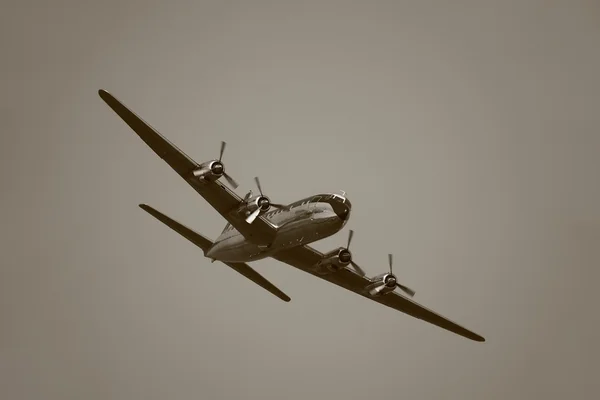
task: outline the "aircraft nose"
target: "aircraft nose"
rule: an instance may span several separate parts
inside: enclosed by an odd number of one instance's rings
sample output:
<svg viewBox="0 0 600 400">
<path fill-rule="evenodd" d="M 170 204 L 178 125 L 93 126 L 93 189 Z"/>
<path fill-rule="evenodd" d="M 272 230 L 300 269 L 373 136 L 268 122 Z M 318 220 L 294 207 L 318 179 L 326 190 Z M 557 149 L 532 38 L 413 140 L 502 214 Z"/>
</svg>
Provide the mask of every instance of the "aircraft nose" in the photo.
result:
<svg viewBox="0 0 600 400">
<path fill-rule="evenodd" d="M 349 218 L 350 212 L 350 207 L 344 204 L 336 202 L 332 203 L 332 207 L 337 216 L 343 221 L 347 220 Z"/>
</svg>

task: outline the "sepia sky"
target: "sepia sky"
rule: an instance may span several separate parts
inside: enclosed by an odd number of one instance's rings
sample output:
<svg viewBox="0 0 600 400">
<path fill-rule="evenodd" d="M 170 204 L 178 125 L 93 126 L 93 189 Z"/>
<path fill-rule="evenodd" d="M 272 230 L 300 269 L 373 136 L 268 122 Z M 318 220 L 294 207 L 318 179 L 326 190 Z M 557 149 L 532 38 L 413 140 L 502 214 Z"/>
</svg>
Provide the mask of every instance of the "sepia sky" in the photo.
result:
<svg viewBox="0 0 600 400">
<path fill-rule="evenodd" d="M 0 180 L 0 397 L 7 400 L 360 399 L 594 399 L 599 397 L 600 277 L 600 6 L 595 1 L 133 1 L 7 1 L 1 12 Z M 240 182 L 239 195 L 253 188 L 256 174 L 272 201 L 287 203 L 316 193 L 346 190 L 353 205 L 351 220 L 343 231 L 313 246 L 324 251 L 345 244 L 349 228 L 355 230 L 353 257 L 371 276 L 387 270 L 387 253 L 393 253 L 398 278 L 417 292 L 415 300 L 487 338 L 485 343 L 474 342 L 379 305 L 272 259 L 252 265 L 293 299 L 287 304 L 220 263 L 211 264 L 196 247 L 136 207 L 144 202 L 214 239 L 226 222 L 127 127 L 96 93 L 101 87 L 111 92 L 198 162 L 218 157 L 221 139 L 229 143 L 223 160 L 229 173 Z"/>
</svg>

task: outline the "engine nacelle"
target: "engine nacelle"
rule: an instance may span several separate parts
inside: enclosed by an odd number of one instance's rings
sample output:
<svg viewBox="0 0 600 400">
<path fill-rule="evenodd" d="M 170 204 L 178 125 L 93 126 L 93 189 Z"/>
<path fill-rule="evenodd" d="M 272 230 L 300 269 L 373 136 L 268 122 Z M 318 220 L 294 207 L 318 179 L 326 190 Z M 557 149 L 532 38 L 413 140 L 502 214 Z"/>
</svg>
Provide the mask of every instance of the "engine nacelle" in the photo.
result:
<svg viewBox="0 0 600 400">
<path fill-rule="evenodd" d="M 224 172 L 224 166 L 219 160 L 213 160 L 202 163 L 192 174 L 197 178 L 202 181 L 212 182 L 223 176 Z"/>
<path fill-rule="evenodd" d="M 241 214 L 245 217 L 249 215 L 258 209 L 261 209 L 260 214 L 261 214 L 269 210 L 270 206 L 270 200 L 265 196 L 258 195 L 250 198 L 240 205 L 237 212 Z"/>
<path fill-rule="evenodd" d="M 372 297 L 384 295 L 395 290 L 397 283 L 397 278 L 393 274 L 389 273 L 385 273 L 372 278 L 373 282 L 366 287 L 366 289 Z"/>
<path fill-rule="evenodd" d="M 339 248 L 337 249 L 326 253 L 324 258 L 315 265 L 314 267 L 318 273 L 323 275 L 332 273 L 337 272 L 344 267 L 349 264 L 352 260 L 352 256 L 349 250 L 345 248 Z"/>
</svg>

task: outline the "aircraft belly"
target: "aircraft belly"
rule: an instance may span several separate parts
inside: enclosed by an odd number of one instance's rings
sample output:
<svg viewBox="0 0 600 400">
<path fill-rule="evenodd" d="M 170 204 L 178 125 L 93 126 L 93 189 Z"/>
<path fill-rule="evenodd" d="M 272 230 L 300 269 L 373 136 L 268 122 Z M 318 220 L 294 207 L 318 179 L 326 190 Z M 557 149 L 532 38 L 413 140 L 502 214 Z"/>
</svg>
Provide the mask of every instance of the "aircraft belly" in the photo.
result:
<svg viewBox="0 0 600 400">
<path fill-rule="evenodd" d="M 208 257 L 225 262 L 247 262 L 264 258 L 259 256 L 262 251 L 256 244 L 246 241 L 244 237 L 240 235 L 238 235 L 226 239 L 216 243 L 207 255 Z"/>
<path fill-rule="evenodd" d="M 282 249 L 308 244 L 332 235 L 339 231 L 343 227 L 343 223 L 335 216 L 327 215 L 323 215 L 318 217 L 290 222 L 280 227 L 277 235 L 269 253 L 271 254 Z"/>
<path fill-rule="evenodd" d="M 239 234 L 225 238 L 216 242 L 207 255 L 210 258 L 225 262 L 249 262 L 266 258 L 280 250 L 307 244 L 317 241 L 332 235 L 339 231 L 346 224 L 334 214 L 325 211 L 312 214 L 312 218 L 301 218 L 285 222 L 279 227 L 276 237 L 269 247 L 262 247 L 246 240 L 243 236 Z"/>
</svg>

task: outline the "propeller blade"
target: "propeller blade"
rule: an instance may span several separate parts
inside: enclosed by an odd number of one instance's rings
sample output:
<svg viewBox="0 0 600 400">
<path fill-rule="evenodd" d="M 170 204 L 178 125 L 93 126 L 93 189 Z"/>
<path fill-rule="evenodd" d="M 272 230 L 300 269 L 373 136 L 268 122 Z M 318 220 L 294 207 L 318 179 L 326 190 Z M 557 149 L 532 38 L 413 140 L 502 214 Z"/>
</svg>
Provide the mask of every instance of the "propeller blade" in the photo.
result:
<svg viewBox="0 0 600 400">
<path fill-rule="evenodd" d="M 238 185 L 239 186 L 237 182 L 229 175 L 228 175 L 225 171 L 223 175 L 227 181 L 233 188 L 233 189 L 237 189 Z"/>
<path fill-rule="evenodd" d="M 218 160 L 220 161 L 218 162 L 221 162 L 224 152 L 226 146 L 226 142 L 222 141 L 221 144 L 220 155 Z"/>
<path fill-rule="evenodd" d="M 366 275 L 365 271 L 358 265 L 353 261 L 350 262 L 353 267 L 359 274 L 359 275 L 364 276 Z"/>
<path fill-rule="evenodd" d="M 260 195 L 263 196 L 263 194 L 259 179 L 258 177 L 255 177 L 255 182 L 259 190 Z"/>
<path fill-rule="evenodd" d="M 351 230 L 349 232 L 348 241 L 346 249 L 348 249 L 349 251 L 350 244 L 352 240 L 354 232 L 355 231 Z"/>
<path fill-rule="evenodd" d="M 413 297 L 414 296 L 416 292 L 413 290 L 403 285 L 399 284 L 397 284 L 397 287 L 401 289 L 403 291 L 408 295 L 411 297 Z"/>
<path fill-rule="evenodd" d="M 390 274 L 392 274 L 392 270 L 393 256 L 392 254 L 388 254 L 389 265 L 390 269 Z"/>
<path fill-rule="evenodd" d="M 245 196 L 243 200 L 243 202 L 247 202 L 247 201 L 252 195 L 252 190 L 250 190 Z"/>
<path fill-rule="evenodd" d="M 252 224 L 254 221 L 259 215 L 261 210 L 259 209 L 261 208 L 258 208 L 252 212 L 246 219 L 246 221 L 248 224 Z"/>
</svg>

